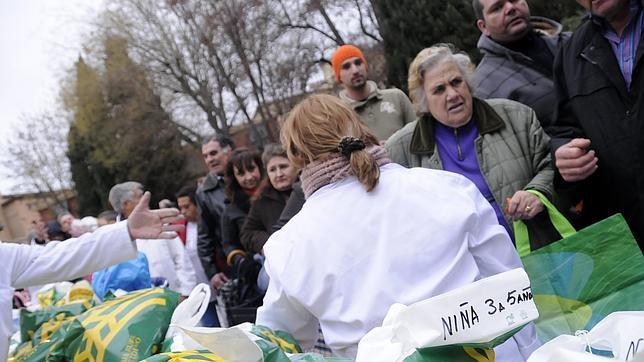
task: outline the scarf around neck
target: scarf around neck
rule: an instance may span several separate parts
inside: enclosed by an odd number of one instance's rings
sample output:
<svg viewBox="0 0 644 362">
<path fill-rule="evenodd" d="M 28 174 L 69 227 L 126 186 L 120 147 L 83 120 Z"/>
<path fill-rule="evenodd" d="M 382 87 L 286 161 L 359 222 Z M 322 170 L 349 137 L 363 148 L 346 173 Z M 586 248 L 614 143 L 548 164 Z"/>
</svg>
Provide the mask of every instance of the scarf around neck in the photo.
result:
<svg viewBox="0 0 644 362">
<path fill-rule="evenodd" d="M 326 185 L 337 182 L 347 177 L 355 175 L 350 166 L 349 158 L 343 156 L 339 153 L 333 153 L 330 157 L 323 160 L 318 160 L 311 163 L 303 168 L 300 178 L 302 187 L 304 194 L 307 199 L 318 189 Z M 370 153 L 376 161 L 379 167 L 391 162 L 384 147 L 371 145 L 365 149 Z"/>
</svg>

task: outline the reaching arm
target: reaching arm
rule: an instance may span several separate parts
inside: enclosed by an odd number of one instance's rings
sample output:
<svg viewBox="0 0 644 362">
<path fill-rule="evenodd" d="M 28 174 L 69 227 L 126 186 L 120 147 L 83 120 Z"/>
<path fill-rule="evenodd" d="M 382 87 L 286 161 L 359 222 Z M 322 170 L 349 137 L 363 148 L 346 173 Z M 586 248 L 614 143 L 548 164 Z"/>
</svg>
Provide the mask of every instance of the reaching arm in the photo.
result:
<svg viewBox="0 0 644 362">
<path fill-rule="evenodd" d="M 13 288 L 21 288 L 77 278 L 99 269 L 137 257 L 135 244 L 131 240 L 128 232 L 126 220 L 115 224 L 102 227 L 93 233 L 70 239 L 63 242 L 54 241 L 43 247 L 0 243 L 3 262 L 11 263 L 10 271 Z"/>
<path fill-rule="evenodd" d="M 43 247 L 20 245 L 0 244 L 0 254 L 5 264 L 4 270 L 10 273 L 11 285 L 15 288 L 19 288 L 77 278 L 99 269 L 128 260 L 136 258 L 137 254 L 136 246 L 131 240 L 135 238 L 154 239 L 176 237 L 176 232 L 183 227 L 179 225 L 170 225 L 180 219 L 178 210 L 172 209 L 149 210 L 150 193 L 146 191 L 128 219 L 129 220 L 102 227 L 90 234 L 86 234 L 78 238 L 69 239 L 64 242 L 52 242 Z"/>
</svg>

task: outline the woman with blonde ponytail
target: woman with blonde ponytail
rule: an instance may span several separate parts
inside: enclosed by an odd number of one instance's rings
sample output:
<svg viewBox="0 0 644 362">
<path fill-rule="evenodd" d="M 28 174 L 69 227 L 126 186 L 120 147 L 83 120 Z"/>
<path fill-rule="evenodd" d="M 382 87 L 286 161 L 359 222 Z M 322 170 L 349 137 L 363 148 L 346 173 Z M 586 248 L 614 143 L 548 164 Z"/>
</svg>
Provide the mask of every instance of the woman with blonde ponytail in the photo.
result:
<svg viewBox="0 0 644 362">
<path fill-rule="evenodd" d="M 358 341 L 372 328 L 380 326 L 387 311 L 393 303 L 411 304 L 468 284 L 481 278 L 519 267 L 521 263 L 506 232 L 498 223 L 494 211 L 473 183 L 462 176 L 442 171 L 417 168 L 407 169 L 391 162 L 376 138 L 353 111 L 339 99 L 328 95 L 314 95 L 304 100 L 291 111 L 282 128 L 281 139 L 291 162 L 302 170 L 300 178 L 306 201 L 302 209 L 279 231 L 273 234 L 264 246 L 265 265 L 270 281 L 263 305 L 258 310 L 256 323 L 291 333 L 305 348 L 312 346 L 318 336 L 318 322 L 328 346 L 340 357 L 356 358 Z"/>
</svg>

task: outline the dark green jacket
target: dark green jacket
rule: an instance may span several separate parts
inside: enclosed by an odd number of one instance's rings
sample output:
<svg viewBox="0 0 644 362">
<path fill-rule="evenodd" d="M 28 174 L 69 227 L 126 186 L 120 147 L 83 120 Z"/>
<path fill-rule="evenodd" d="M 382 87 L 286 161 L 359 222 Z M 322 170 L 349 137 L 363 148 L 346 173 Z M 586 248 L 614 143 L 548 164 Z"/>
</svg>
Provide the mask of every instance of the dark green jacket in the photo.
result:
<svg viewBox="0 0 644 362">
<path fill-rule="evenodd" d="M 503 99 L 493 99 L 484 101 L 474 98 L 473 103 L 474 110 L 473 115 L 480 135 L 476 140 L 477 159 L 483 176 L 499 207 L 506 204 L 505 199 L 512 197 L 517 190 L 534 189 L 539 190 L 552 200 L 553 193 L 553 173 L 549 144 L 550 140 L 541 127 L 532 109 L 520 103 Z M 423 167 L 433 169 L 443 169 L 434 136 L 434 120 L 431 115 L 425 114 L 390 137 L 385 146 L 389 153 L 391 160 L 406 167 Z M 508 224 L 512 224 L 508 218 Z"/>
</svg>

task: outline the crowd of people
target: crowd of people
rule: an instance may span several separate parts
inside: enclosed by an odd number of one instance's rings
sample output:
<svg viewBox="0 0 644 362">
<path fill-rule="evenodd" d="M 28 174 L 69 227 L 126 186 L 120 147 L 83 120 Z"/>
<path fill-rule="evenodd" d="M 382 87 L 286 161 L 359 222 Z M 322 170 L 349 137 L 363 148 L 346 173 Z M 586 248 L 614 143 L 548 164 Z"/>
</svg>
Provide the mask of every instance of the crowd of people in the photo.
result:
<svg viewBox="0 0 644 362">
<path fill-rule="evenodd" d="M 202 322 L 204 326 L 219 326 L 214 296 L 233 282 L 253 291 L 258 323 L 291 333 L 305 348 L 313 346 L 321 333 L 333 354 L 355 358 L 359 338 L 380 324 L 391 303 L 411 304 L 522 264 L 515 249 L 513 223 L 523 219 L 530 231 L 532 249 L 558 239 L 538 197 L 527 190 L 536 190 L 555 203 L 577 227 L 584 227 L 619 212 L 623 214 L 641 248 L 644 244 L 644 179 L 643 166 L 644 128 L 640 111 L 640 38 L 644 23 L 644 0 L 576 0 L 589 12 L 586 21 L 572 33 L 563 32 L 560 23 L 530 14 L 527 0 L 472 0 L 481 36 L 477 45 L 483 56 L 478 66 L 450 44 L 436 44 L 420 51 L 409 66 L 408 82 L 409 98 L 399 89 L 381 89 L 368 78 L 368 61 L 357 46 L 341 45 L 332 55 L 332 67 L 342 90 L 338 95 L 312 95 L 293 108 L 281 128 L 281 144 L 268 144 L 260 151 L 239 147 L 223 135 L 206 139 L 201 150 L 209 173 L 201 183 L 178 189 L 175 201 L 184 217 L 178 238 L 133 243 L 146 260 L 152 282 L 186 295 L 200 281 L 211 285 L 213 298 Z M 114 211 L 99 214 L 95 225 L 129 219 L 144 194 L 144 186 L 132 181 L 115 185 L 108 196 Z M 34 245 L 79 236 L 75 222 L 70 214 L 60 215 L 55 225 L 35 224 Z M 539 345 L 531 324 L 497 349 L 497 360 L 516 360 L 517 354 L 526 357 Z"/>
</svg>

